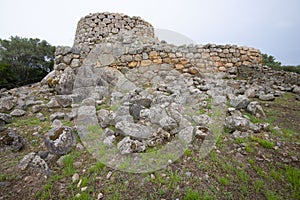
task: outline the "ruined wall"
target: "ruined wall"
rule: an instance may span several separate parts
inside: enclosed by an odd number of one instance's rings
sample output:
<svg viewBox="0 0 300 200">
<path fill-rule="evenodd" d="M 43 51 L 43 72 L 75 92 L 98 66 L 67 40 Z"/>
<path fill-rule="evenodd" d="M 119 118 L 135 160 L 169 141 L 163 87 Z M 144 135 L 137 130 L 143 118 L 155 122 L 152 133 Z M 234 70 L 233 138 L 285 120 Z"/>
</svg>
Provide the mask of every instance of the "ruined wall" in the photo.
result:
<svg viewBox="0 0 300 200">
<path fill-rule="evenodd" d="M 73 47 L 57 47 L 55 54 L 55 63 L 54 67 L 55 71 L 55 81 L 57 83 L 66 68 L 70 73 L 71 69 L 76 73 L 76 69 L 81 66 L 88 56 L 95 57 L 93 61 L 98 66 L 110 66 L 119 69 L 125 67 L 132 68 L 142 66 L 147 66 L 153 64 L 170 64 L 179 71 L 194 74 L 205 72 L 227 72 L 236 71 L 237 67 L 244 66 L 261 65 L 262 61 L 261 52 L 257 49 L 232 45 L 217 45 L 213 44 L 201 45 L 188 45 L 176 46 L 157 39 L 154 35 L 154 30 L 151 24 L 143 20 L 139 17 L 130 17 L 126 15 L 113 13 L 95 13 L 82 18 L 78 23 Z M 101 51 L 93 54 L 92 51 Z M 101 56 L 96 57 L 100 52 Z"/>
<path fill-rule="evenodd" d="M 96 13 L 88 15 L 80 19 L 77 25 L 77 28 L 75 36 L 74 44 L 73 48 L 79 48 L 83 54 L 89 52 L 94 45 L 103 41 L 103 39 L 115 34 L 122 33 L 126 31 L 132 31 L 132 34 L 140 36 L 150 37 L 154 37 L 154 30 L 153 26 L 149 23 L 143 20 L 139 17 L 130 17 L 126 15 L 117 13 L 110 13 L 107 12 L 103 13 Z"/>
</svg>

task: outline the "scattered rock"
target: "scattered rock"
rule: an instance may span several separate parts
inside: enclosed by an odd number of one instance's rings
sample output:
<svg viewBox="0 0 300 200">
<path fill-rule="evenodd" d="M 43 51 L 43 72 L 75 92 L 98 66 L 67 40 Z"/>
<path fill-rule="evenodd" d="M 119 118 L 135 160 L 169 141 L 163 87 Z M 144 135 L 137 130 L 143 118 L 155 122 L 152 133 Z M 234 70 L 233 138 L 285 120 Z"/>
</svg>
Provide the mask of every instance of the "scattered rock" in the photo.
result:
<svg viewBox="0 0 300 200">
<path fill-rule="evenodd" d="M 73 183 L 78 181 L 79 179 L 79 175 L 80 174 L 76 173 L 72 176 L 72 181 Z"/>
<path fill-rule="evenodd" d="M 170 131 L 174 129 L 178 126 L 176 122 L 173 118 L 167 116 L 163 118 L 159 121 L 160 126 L 166 131 Z"/>
<path fill-rule="evenodd" d="M 109 178 L 110 180 L 111 175 L 112 177 L 113 172 L 111 171 L 110 170 L 106 176 L 107 181 Z"/>
<path fill-rule="evenodd" d="M 72 128 L 71 127 L 63 126 L 62 127 L 54 128 L 52 129 L 48 132 L 44 141 L 45 145 L 49 151 L 50 153 L 55 154 L 60 156 L 63 155 L 67 154 L 76 143 L 76 137 L 74 132 Z"/>
<path fill-rule="evenodd" d="M 230 103 L 231 105 L 232 106 L 238 109 L 243 109 L 247 107 L 250 102 L 250 101 L 247 97 L 243 95 L 239 95 L 238 97 L 232 99 Z"/>
<path fill-rule="evenodd" d="M 261 94 L 260 96 L 259 94 L 259 99 L 265 101 L 274 101 L 275 100 L 275 96 L 272 94 Z"/>
<path fill-rule="evenodd" d="M 103 199 L 104 196 L 103 193 L 100 192 L 97 196 L 97 200 L 99 200 Z"/>
<path fill-rule="evenodd" d="M 5 112 L 9 111 L 14 107 L 13 98 L 11 97 L 2 97 L 4 98 L 0 98 L 0 112 Z"/>
<path fill-rule="evenodd" d="M 34 113 L 40 112 L 42 110 L 43 106 L 41 105 L 34 105 L 33 107 L 32 105 L 31 111 Z"/>
<path fill-rule="evenodd" d="M 10 114 L 0 113 L 0 121 L 2 121 L 6 123 L 6 124 L 11 123 L 12 119 L 11 115 Z"/>
<path fill-rule="evenodd" d="M 20 117 L 26 114 L 26 111 L 18 109 L 13 110 L 10 114 L 11 116 L 16 117 Z"/>
<path fill-rule="evenodd" d="M 56 95 L 55 98 L 56 101 L 60 106 L 65 107 L 70 107 L 72 103 L 72 99 L 71 96 L 67 95 Z"/>
<path fill-rule="evenodd" d="M 146 139 L 151 137 L 151 132 L 149 128 L 143 125 L 133 123 L 124 121 L 120 121 L 122 122 L 118 122 L 115 126 L 118 132 L 125 136 L 130 136 L 137 139 Z"/>
<path fill-rule="evenodd" d="M 41 113 L 37 113 L 36 116 L 40 121 L 45 121 L 46 120 L 46 116 L 45 118 L 44 115 Z"/>
<path fill-rule="evenodd" d="M 191 143 L 193 139 L 193 129 L 195 129 L 191 126 L 190 126 L 188 127 L 187 127 L 182 130 L 178 133 L 178 138 L 182 141 L 183 141 L 187 144 Z"/>
<path fill-rule="evenodd" d="M 262 118 L 266 117 L 266 116 L 261 105 L 260 106 L 259 102 L 255 101 L 251 102 L 250 102 L 247 107 L 247 111 L 250 112 L 250 113 L 258 118 Z"/>
<path fill-rule="evenodd" d="M 37 155 L 41 157 L 42 159 L 46 159 L 48 157 L 49 153 L 48 151 L 39 151 Z"/>
<path fill-rule="evenodd" d="M 50 120 L 52 121 L 56 119 L 60 119 L 58 120 L 63 119 L 64 119 L 65 115 L 66 114 L 61 112 L 57 112 L 50 115 Z"/>
<path fill-rule="evenodd" d="M 242 131 L 246 131 L 251 130 L 256 132 L 260 130 L 260 128 L 254 124 L 252 123 L 246 118 L 239 116 L 229 116 L 225 118 L 225 126 L 234 131 L 237 130 Z"/>
<path fill-rule="evenodd" d="M 196 115 L 192 116 L 192 120 L 196 123 L 197 123 L 197 125 L 201 126 L 205 126 L 210 123 L 211 119 L 208 115 L 204 114 L 200 115 Z"/>
<path fill-rule="evenodd" d="M 16 152 L 14 151 L 19 151 L 24 147 L 25 143 L 25 142 L 22 136 L 18 135 L 14 130 L 8 129 L 7 130 L 1 131 L 0 134 L 0 150 L 6 151 L 9 150 Z"/>
<path fill-rule="evenodd" d="M 23 157 L 23 158 L 19 163 L 19 168 L 22 170 L 26 170 L 28 166 L 34 167 L 39 169 L 44 173 L 48 175 L 50 175 L 52 173 L 48 165 L 40 156 L 33 152 L 31 152 Z"/>
<path fill-rule="evenodd" d="M 59 108 L 60 106 L 60 105 L 55 98 L 56 97 L 52 97 L 48 103 L 45 105 L 49 108 Z"/>
<path fill-rule="evenodd" d="M 117 148 L 119 149 L 121 154 L 129 154 L 135 152 L 142 152 L 146 150 L 146 145 L 141 142 L 137 140 L 133 140 L 129 138 L 131 137 L 125 137 L 117 144 Z"/>
<path fill-rule="evenodd" d="M 61 121 L 57 119 L 53 120 L 53 121 L 51 125 L 52 128 L 58 128 L 62 126 L 63 125 Z"/>
</svg>

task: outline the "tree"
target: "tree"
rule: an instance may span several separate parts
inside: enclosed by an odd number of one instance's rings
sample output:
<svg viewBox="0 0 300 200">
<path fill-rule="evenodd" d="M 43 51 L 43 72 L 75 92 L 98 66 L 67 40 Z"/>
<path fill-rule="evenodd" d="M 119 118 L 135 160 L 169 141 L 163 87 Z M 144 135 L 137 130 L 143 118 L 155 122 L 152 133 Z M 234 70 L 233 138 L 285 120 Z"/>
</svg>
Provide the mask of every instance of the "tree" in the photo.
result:
<svg viewBox="0 0 300 200">
<path fill-rule="evenodd" d="M 274 56 L 266 54 L 262 54 L 262 64 L 268 66 L 272 68 L 277 68 L 281 67 L 281 62 L 275 61 L 276 59 L 275 60 Z"/>
<path fill-rule="evenodd" d="M 11 38 L 8 40 L 4 40 L 0 39 L 0 65 L 1 63 L 0 76 L 1 80 L 0 83 L 5 82 L 4 79 L 9 83 L 18 86 L 39 81 L 53 69 L 55 47 L 50 45 L 49 43 L 44 40 L 29 38 L 23 38 L 16 36 Z M 7 77 L 3 79 L 3 77 Z"/>
</svg>

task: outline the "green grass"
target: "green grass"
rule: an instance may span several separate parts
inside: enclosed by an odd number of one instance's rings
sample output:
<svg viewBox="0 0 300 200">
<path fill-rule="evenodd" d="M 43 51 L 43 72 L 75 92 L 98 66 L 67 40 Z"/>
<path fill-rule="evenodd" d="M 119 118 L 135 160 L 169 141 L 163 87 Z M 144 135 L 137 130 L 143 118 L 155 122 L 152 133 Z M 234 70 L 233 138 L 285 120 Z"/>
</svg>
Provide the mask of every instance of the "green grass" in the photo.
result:
<svg viewBox="0 0 300 200">
<path fill-rule="evenodd" d="M 74 164 L 74 159 L 76 158 L 72 155 L 70 154 L 68 155 L 67 155 L 64 157 L 62 163 L 63 161 L 64 166 L 63 171 L 63 175 L 66 176 L 71 176 L 76 172 L 75 168 L 73 164 Z"/>
<path fill-rule="evenodd" d="M 262 190 L 264 185 L 264 181 L 262 180 L 257 180 L 257 182 L 256 180 L 254 184 L 255 190 L 255 192 L 258 193 Z"/>
<path fill-rule="evenodd" d="M 268 190 L 265 192 L 265 196 L 267 200 L 280 200 L 283 198 L 279 196 L 279 195 L 272 191 Z"/>
<path fill-rule="evenodd" d="M 88 169 L 88 173 L 91 173 L 89 174 L 93 173 L 97 173 L 104 168 L 105 168 L 105 164 L 102 163 L 102 162 L 98 162 L 94 165 L 93 165 L 89 168 Z"/>
<path fill-rule="evenodd" d="M 184 153 L 186 156 L 190 157 L 192 155 L 192 151 L 189 149 L 187 149 Z"/>
<path fill-rule="evenodd" d="M 287 166 L 286 169 L 286 176 L 289 183 L 291 184 L 293 192 L 293 196 L 297 199 L 297 198 L 300 199 L 300 169 L 298 168 Z"/>
<path fill-rule="evenodd" d="M 272 149 L 273 149 L 275 145 L 274 143 L 264 139 L 259 138 L 254 136 L 250 136 L 250 139 L 253 141 L 258 143 L 265 148 Z"/>
<path fill-rule="evenodd" d="M 0 181 L 5 181 L 7 179 L 8 175 L 6 174 L 4 174 L 0 173 Z"/>
<path fill-rule="evenodd" d="M 249 118 L 250 122 L 255 123 L 261 123 L 264 121 L 262 120 L 258 118 L 257 118 L 251 114 L 249 113 L 245 113 L 245 117 L 246 116 Z"/>
<path fill-rule="evenodd" d="M 230 179 L 227 177 L 223 176 L 219 178 L 218 179 L 218 180 L 221 184 L 226 186 L 230 184 Z"/>
<path fill-rule="evenodd" d="M 198 191 L 194 190 L 188 189 L 183 199 L 186 200 L 200 200 L 200 195 Z"/>
</svg>

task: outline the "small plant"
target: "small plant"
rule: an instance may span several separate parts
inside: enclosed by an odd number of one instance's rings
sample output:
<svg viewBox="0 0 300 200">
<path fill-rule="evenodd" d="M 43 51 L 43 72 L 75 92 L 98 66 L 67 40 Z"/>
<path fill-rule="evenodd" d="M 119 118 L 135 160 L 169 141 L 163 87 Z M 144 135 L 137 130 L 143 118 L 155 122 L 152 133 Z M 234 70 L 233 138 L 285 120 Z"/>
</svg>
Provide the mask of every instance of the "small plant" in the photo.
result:
<svg viewBox="0 0 300 200">
<path fill-rule="evenodd" d="M 223 176 L 223 177 L 218 178 L 218 181 L 222 184 L 226 186 L 227 185 L 229 185 L 230 181 L 228 178 Z"/>
<path fill-rule="evenodd" d="M 278 200 L 283 199 L 279 196 L 278 196 L 275 192 L 268 190 L 265 192 L 265 196 L 267 200 Z"/>
<path fill-rule="evenodd" d="M 97 173 L 98 172 L 105 167 L 105 166 L 106 165 L 101 162 L 97 162 L 95 165 L 91 166 L 88 170 L 89 173 Z"/>
<path fill-rule="evenodd" d="M 184 198 L 184 200 L 200 200 L 200 195 L 198 191 L 189 189 L 186 194 Z"/>
<path fill-rule="evenodd" d="M 263 187 L 264 183 L 262 180 L 258 180 L 256 181 L 254 187 L 255 185 L 255 189 L 256 193 L 260 192 Z"/>
<path fill-rule="evenodd" d="M 267 140 L 263 139 L 253 136 L 250 137 L 252 141 L 254 141 L 258 143 L 265 148 L 272 149 L 274 148 L 275 144 Z"/>
<path fill-rule="evenodd" d="M 292 186 L 293 189 L 293 193 L 296 198 L 299 198 L 300 196 L 300 170 L 297 168 L 292 167 L 288 166 L 287 168 L 286 166 L 286 175 L 287 179 Z"/>
<path fill-rule="evenodd" d="M 187 149 L 184 153 L 187 157 L 188 155 L 188 157 L 192 155 L 192 151 L 189 149 Z"/>
<path fill-rule="evenodd" d="M 63 174 L 66 176 L 71 176 L 75 173 L 75 169 L 73 165 L 74 161 L 74 157 L 71 155 L 66 155 L 63 159 L 63 161 L 62 161 L 64 165 Z"/>
</svg>

